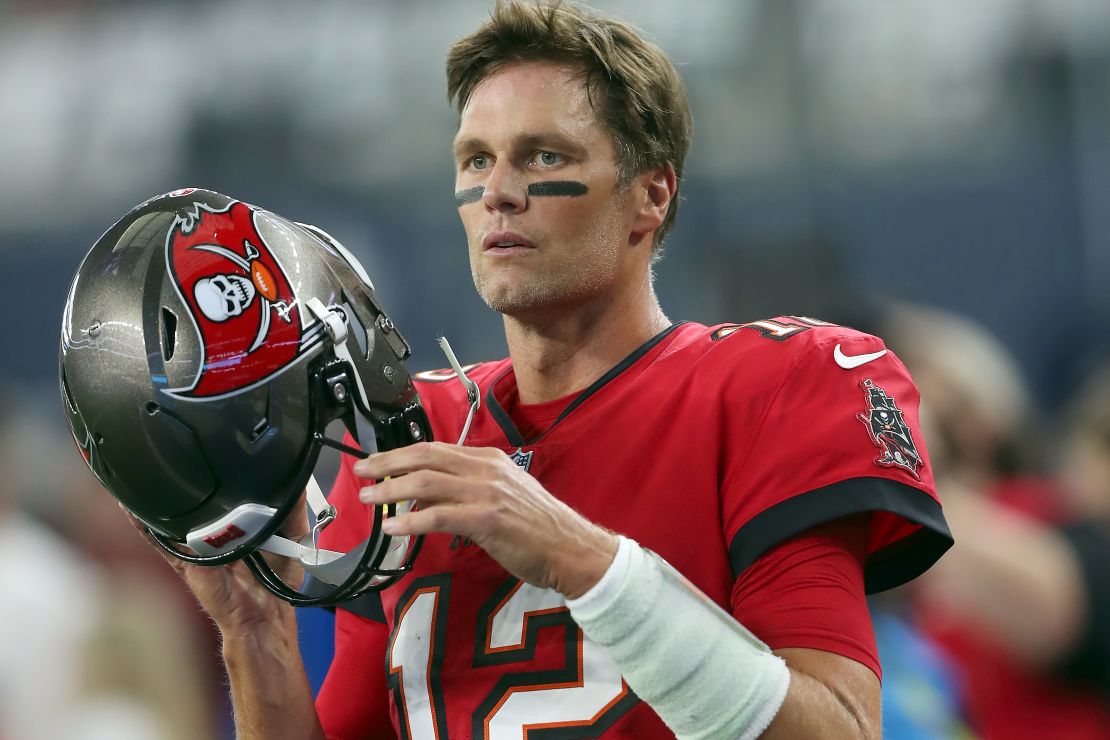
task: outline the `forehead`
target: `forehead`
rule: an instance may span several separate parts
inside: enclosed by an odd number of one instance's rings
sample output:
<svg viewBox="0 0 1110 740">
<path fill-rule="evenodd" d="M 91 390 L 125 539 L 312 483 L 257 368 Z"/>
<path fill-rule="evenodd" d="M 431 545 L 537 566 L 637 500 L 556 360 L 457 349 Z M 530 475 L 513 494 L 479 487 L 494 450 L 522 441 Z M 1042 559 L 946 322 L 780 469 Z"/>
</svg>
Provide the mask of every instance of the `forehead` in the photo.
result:
<svg viewBox="0 0 1110 740">
<path fill-rule="evenodd" d="M 462 112 L 456 141 L 473 138 L 485 139 L 541 132 L 561 133 L 585 142 L 604 132 L 590 103 L 583 75 L 575 66 L 548 62 L 513 62 L 490 75 L 477 85 Z"/>
</svg>

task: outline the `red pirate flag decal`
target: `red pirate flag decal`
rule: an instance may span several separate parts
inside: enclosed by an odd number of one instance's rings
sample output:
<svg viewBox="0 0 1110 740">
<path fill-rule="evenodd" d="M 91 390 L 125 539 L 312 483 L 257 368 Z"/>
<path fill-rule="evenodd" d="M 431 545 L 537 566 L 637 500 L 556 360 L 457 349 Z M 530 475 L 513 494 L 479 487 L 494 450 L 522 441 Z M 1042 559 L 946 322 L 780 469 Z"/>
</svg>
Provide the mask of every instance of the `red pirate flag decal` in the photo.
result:
<svg viewBox="0 0 1110 740">
<path fill-rule="evenodd" d="M 304 333 L 298 304 L 288 277 L 256 228 L 253 208 L 235 200 L 225 210 L 217 211 L 201 203 L 194 203 L 174 220 L 167 236 L 167 263 L 181 298 L 188 307 L 199 333 L 203 355 L 199 372 L 191 386 L 170 391 L 178 396 L 208 398 L 244 390 L 288 367 L 302 352 Z"/>
</svg>

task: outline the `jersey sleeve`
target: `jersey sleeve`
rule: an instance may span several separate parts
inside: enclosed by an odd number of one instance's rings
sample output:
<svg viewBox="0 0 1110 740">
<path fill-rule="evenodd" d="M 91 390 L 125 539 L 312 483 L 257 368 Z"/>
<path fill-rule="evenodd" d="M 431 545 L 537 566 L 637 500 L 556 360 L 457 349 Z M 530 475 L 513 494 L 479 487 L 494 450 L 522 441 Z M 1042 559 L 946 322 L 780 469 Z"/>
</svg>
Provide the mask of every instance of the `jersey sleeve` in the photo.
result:
<svg viewBox="0 0 1110 740">
<path fill-rule="evenodd" d="M 384 663 L 385 652 L 388 640 L 388 630 L 379 592 L 369 592 L 339 605 L 336 609 L 333 658 L 316 700 L 316 709 L 328 740 L 353 740 L 366 737 L 391 738 L 395 736 L 390 717 Z M 369 530 L 369 513 L 357 496 L 363 482 L 353 472 L 354 458 L 344 453 L 336 480 L 328 496 L 329 503 L 337 508 L 337 517 L 320 535 L 321 548 L 347 551 L 362 541 Z M 310 578 L 301 590 L 311 594 L 314 587 Z M 344 441 L 353 445 L 353 439 L 348 436 Z"/>
<path fill-rule="evenodd" d="M 866 665 L 881 678 L 881 671 L 875 637 L 864 589 L 864 569 L 869 515 L 861 514 L 820 525 L 772 548 L 742 573 L 734 584 L 731 596 L 732 614 L 744 625 L 774 650 L 785 648 L 810 648 L 835 653 Z"/>
<path fill-rule="evenodd" d="M 932 470 L 920 431 L 919 394 L 903 364 L 875 336 L 839 329 L 814 332 L 816 337 L 803 343 L 777 373 L 754 420 L 749 410 L 726 419 L 725 433 L 734 439 L 722 472 L 722 515 L 734 575 L 740 574 L 773 546 L 819 524 L 857 513 L 871 512 L 867 538 L 865 583 L 868 594 L 908 582 L 932 565 L 953 542 L 936 494 Z"/>
<path fill-rule="evenodd" d="M 328 740 L 355 740 L 361 738 L 395 738 L 390 716 L 384 663 L 389 631 L 385 624 L 369 620 L 341 609 L 336 615 L 335 656 L 316 700 L 317 713 Z"/>
</svg>

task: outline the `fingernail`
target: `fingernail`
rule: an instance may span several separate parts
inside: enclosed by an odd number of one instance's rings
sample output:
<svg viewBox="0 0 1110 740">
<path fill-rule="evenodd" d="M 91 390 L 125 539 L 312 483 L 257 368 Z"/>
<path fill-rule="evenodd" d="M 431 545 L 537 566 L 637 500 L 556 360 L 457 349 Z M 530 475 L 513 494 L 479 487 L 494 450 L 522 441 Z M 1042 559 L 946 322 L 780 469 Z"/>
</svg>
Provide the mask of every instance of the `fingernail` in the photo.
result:
<svg viewBox="0 0 1110 740">
<path fill-rule="evenodd" d="M 391 535 L 396 534 L 400 531 L 401 527 L 400 523 L 396 520 L 391 518 L 392 519 L 386 519 L 382 524 L 382 531 L 387 534 Z"/>
<path fill-rule="evenodd" d="M 360 500 L 364 503 L 369 503 L 373 502 L 375 493 L 374 486 L 368 486 L 360 489 L 359 496 Z"/>
</svg>

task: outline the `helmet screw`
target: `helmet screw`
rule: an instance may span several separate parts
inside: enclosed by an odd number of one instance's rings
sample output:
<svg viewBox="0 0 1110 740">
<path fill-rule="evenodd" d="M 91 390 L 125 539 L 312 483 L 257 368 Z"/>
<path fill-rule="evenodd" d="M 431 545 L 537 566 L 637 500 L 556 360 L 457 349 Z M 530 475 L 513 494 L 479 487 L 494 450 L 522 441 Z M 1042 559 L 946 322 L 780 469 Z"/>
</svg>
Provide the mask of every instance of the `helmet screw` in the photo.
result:
<svg viewBox="0 0 1110 740">
<path fill-rule="evenodd" d="M 422 439 L 423 435 L 422 431 L 420 427 L 416 421 L 410 421 L 409 427 L 412 437 L 416 440 Z"/>
<path fill-rule="evenodd" d="M 395 329 L 395 325 L 389 317 L 383 314 L 378 317 L 377 323 L 383 334 L 389 334 Z"/>
<path fill-rule="evenodd" d="M 383 368 L 383 374 L 387 381 L 391 383 L 394 382 L 396 373 L 393 367 L 389 365 L 385 365 Z"/>
<path fill-rule="evenodd" d="M 91 337 L 97 337 L 101 331 L 102 325 L 100 321 L 96 321 L 92 324 L 91 324 L 87 330 L 88 335 Z"/>
<path fill-rule="evenodd" d="M 337 382 L 332 386 L 333 395 L 338 402 L 342 403 L 346 401 L 348 396 L 347 388 L 343 383 Z"/>
</svg>

